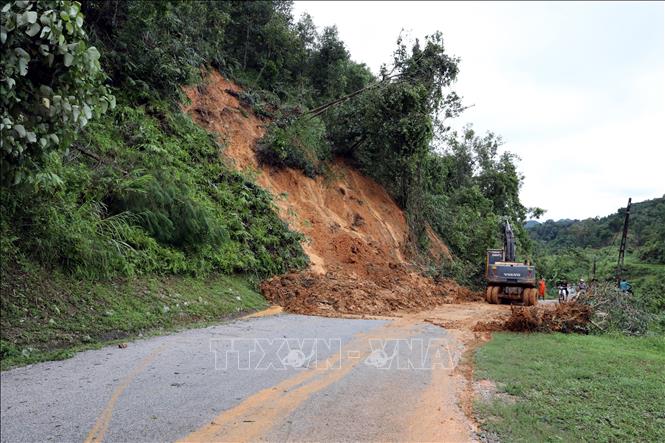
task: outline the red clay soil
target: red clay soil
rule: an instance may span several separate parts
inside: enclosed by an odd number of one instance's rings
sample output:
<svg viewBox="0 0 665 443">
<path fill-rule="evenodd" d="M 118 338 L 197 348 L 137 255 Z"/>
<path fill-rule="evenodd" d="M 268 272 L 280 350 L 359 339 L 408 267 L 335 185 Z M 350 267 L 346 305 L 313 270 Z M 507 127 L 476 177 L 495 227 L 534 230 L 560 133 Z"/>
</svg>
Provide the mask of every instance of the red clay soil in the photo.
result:
<svg viewBox="0 0 665 443">
<path fill-rule="evenodd" d="M 411 271 L 401 264 L 390 267 L 376 266 L 369 275 L 360 277 L 346 272 L 329 272 L 324 275 L 311 272 L 295 273 L 275 277 L 262 283 L 261 288 L 262 292 L 271 302 L 281 305 L 288 311 L 304 314 L 328 315 L 345 314 L 388 315 L 396 313 L 418 312 L 443 304 L 480 300 L 479 295 L 450 281 L 437 282 L 418 273 Z"/>
<path fill-rule="evenodd" d="M 266 123 L 253 114 L 251 109 L 242 105 L 236 96 L 240 88 L 214 71 L 209 73 L 204 84 L 184 89 L 191 103 L 182 107 L 202 127 L 218 134 L 226 146 L 222 154 L 223 160 L 255 176 L 258 183 L 272 193 L 281 218 L 293 229 L 303 233 L 307 239 L 303 246 L 311 262 L 310 269 L 303 273 L 277 277 L 264 283 L 262 289 L 268 298 L 294 312 L 326 314 L 331 312 L 377 314 L 404 310 L 411 311 L 449 302 L 461 290 L 454 282 L 436 283 L 414 272 L 407 271 L 407 223 L 403 212 L 379 184 L 360 173 L 341 159 L 334 160 L 329 174 L 312 179 L 292 168 L 277 169 L 258 164 L 253 147 L 265 132 Z M 449 249 L 429 230 L 431 253 L 435 258 L 450 257 Z"/>
<path fill-rule="evenodd" d="M 515 332 L 586 332 L 591 318 L 592 312 L 590 307 L 580 303 L 570 302 L 566 303 L 553 305 L 539 305 L 528 307 L 519 307 L 515 306 L 511 307 L 511 316 L 502 324 L 500 329 Z"/>
</svg>

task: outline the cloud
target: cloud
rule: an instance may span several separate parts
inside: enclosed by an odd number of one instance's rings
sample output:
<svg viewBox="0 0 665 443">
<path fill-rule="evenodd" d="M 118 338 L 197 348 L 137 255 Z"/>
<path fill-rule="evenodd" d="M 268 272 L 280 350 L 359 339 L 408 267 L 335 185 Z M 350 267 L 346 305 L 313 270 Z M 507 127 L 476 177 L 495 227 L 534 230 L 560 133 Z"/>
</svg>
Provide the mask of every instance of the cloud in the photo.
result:
<svg viewBox="0 0 665 443">
<path fill-rule="evenodd" d="M 580 218 L 605 215 L 616 210 L 632 195 L 634 201 L 661 196 L 665 191 L 663 131 L 665 116 L 665 81 L 663 35 L 664 3 L 454 2 L 295 2 L 295 12 L 309 11 L 319 26 L 336 24 L 354 59 L 366 63 L 377 73 L 380 64 L 389 60 L 401 29 L 410 30 L 414 38 L 442 30 L 448 52 L 461 58 L 459 80 L 454 86 L 467 105 L 474 104 L 460 118 L 449 123 L 456 129 L 473 122 L 476 131 L 492 130 L 503 137 L 506 148 L 521 157 L 519 167 L 525 178 L 521 196 L 526 205 L 545 207 L 552 218 Z"/>
</svg>

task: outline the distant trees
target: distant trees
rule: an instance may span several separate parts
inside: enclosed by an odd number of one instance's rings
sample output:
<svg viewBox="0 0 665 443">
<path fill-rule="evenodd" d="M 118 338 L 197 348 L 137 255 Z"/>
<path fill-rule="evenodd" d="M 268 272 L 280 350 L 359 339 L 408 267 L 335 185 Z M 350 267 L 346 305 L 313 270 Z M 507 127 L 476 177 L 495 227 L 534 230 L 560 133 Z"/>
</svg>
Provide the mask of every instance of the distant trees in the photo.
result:
<svg viewBox="0 0 665 443">
<path fill-rule="evenodd" d="M 618 240 L 623 224 L 625 209 L 621 208 L 615 213 L 606 217 L 577 220 L 546 221 L 529 229 L 529 234 L 535 241 L 543 243 L 551 250 L 558 250 L 571 247 L 584 247 L 599 248 L 613 245 L 618 247 Z M 645 262 L 665 264 L 665 217 L 665 197 L 663 197 L 632 204 L 628 243 L 629 249 L 636 251 Z"/>
</svg>

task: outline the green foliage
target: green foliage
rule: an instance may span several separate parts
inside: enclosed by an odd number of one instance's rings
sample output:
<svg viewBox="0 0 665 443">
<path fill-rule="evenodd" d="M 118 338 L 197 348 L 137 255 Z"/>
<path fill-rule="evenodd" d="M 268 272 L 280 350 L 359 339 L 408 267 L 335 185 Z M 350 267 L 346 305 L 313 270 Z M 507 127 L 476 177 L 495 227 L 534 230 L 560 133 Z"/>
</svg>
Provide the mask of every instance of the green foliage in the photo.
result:
<svg viewBox="0 0 665 443">
<path fill-rule="evenodd" d="M 652 314 L 648 311 L 645 299 L 641 298 L 630 292 L 622 293 L 613 282 L 594 282 L 589 288 L 587 292 L 579 294 L 576 299 L 580 303 L 590 306 L 593 314 L 593 325 L 595 333 L 608 333 L 612 332 L 629 335 L 643 335 L 647 333 L 654 319 Z"/>
<path fill-rule="evenodd" d="M 215 221 L 214 209 L 199 201 L 192 195 L 192 191 L 188 183 L 175 181 L 172 176 L 165 175 L 162 171 L 156 171 L 157 176 L 143 175 L 133 179 L 122 182 L 117 190 L 110 198 L 112 202 L 112 212 L 122 214 L 127 212 L 135 215 L 140 219 L 140 224 L 147 232 L 151 236 L 161 243 L 181 248 L 197 249 L 203 245 L 208 245 L 218 248 L 223 241 L 228 241 L 228 235 Z"/>
<path fill-rule="evenodd" d="M 531 251 L 530 240 L 521 226 L 528 212 L 518 199 L 522 179 L 516 169 L 514 156 L 509 153 L 499 154 L 500 138 L 491 133 L 479 137 L 469 126 L 460 134 L 450 132 L 440 119 L 454 117 L 464 110 L 455 92 L 445 92 L 457 77 L 457 60 L 446 54 L 440 33 L 427 38 L 423 46 L 417 40 L 410 48 L 400 39 L 395 53 L 392 70 L 382 69 L 383 82 L 343 105 L 329 111 L 325 118 L 329 136 L 335 153 L 352 157 L 363 171 L 379 181 L 407 211 L 413 239 L 421 238 L 427 223 L 446 241 L 456 255 L 465 262 L 464 267 L 473 270 L 470 277 L 479 283 L 485 250 L 500 243 L 500 221 L 504 216 L 514 223 L 521 253 L 527 257 Z"/>
<path fill-rule="evenodd" d="M 212 66 L 242 83 L 246 91 L 238 96 L 260 116 L 274 120 L 258 149 L 261 160 L 273 165 L 297 167 L 312 177 L 321 171 L 332 154 L 349 156 L 360 168 L 383 184 L 406 210 L 414 242 L 424 248 L 425 228 L 429 223 L 474 270 L 482 263 L 480 251 L 497 238 L 500 216 L 519 220 L 525 212 L 517 197 L 520 180 L 511 155 L 497 155 L 498 138 L 464 134 L 462 140 L 448 137 L 443 121 L 462 112 L 461 100 L 450 88 L 457 76 L 457 59 L 446 53 L 440 33 L 409 45 L 400 39 L 390 69 L 385 66 L 377 80 L 365 66 L 352 61 L 334 26 L 319 33 L 308 15 L 294 21 L 289 1 L 243 2 L 138 1 L 108 2 L 92 0 L 83 4 L 84 21 L 76 3 L 52 2 L 67 12 L 54 18 L 63 22 L 66 49 L 48 50 L 55 55 L 53 65 L 37 66 L 39 46 L 30 51 L 27 79 L 40 82 L 42 75 L 73 73 L 87 75 L 74 97 L 94 98 L 101 93 L 101 104 L 113 101 L 104 88 L 90 89 L 102 80 L 100 60 L 120 98 L 117 110 L 87 125 L 77 140 L 71 135 L 49 139 L 59 145 L 40 159 L 40 169 L 29 186 L 3 193 L 1 226 L 6 238 L 1 245 L 16 256 L 27 256 L 51 267 L 89 278 L 156 273 L 170 274 L 247 271 L 265 275 L 303 266 L 306 260 L 299 243 L 301 239 L 278 219 L 269 196 L 246 178 L 223 167 L 218 160 L 220 145 L 175 108 L 183 84 L 198 80 L 200 68 Z M 19 26 L 4 34 L 12 45 L 51 36 L 43 30 L 33 39 L 32 13 Z M 303 112 L 371 85 L 365 92 L 316 117 Z M 51 3 L 16 2 L 3 11 L 3 20 L 23 7 L 41 11 Z M 76 122 L 88 123 L 88 111 L 81 103 Z M 83 25 L 103 56 L 86 44 Z M 31 109 L 43 112 L 40 95 Z M 21 84 L 21 92 L 33 93 L 31 87 Z M 14 63 L 21 69 L 20 53 Z"/>
<path fill-rule="evenodd" d="M 325 124 L 318 118 L 301 117 L 290 123 L 277 122 L 272 124 L 263 138 L 258 145 L 256 150 L 259 161 L 265 163 L 280 167 L 290 167 L 302 170 L 308 176 L 313 178 L 322 171 L 322 162 L 330 159 L 330 148 L 325 136 Z"/>
<path fill-rule="evenodd" d="M 496 333 L 490 341 L 477 351 L 475 378 L 488 379 L 496 383 L 499 393 L 488 402 L 478 402 L 473 406 L 477 416 L 482 417 L 480 427 L 492 437 L 504 441 L 662 441 L 665 437 L 665 417 L 660 413 L 665 407 L 665 400 L 662 395 L 655 395 L 665 383 L 665 340 L 664 336 L 641 337 L 628 337 L 611 335 L 589 336 L 574 334 L 520 334 Z"/>
<path fill-rule="evenodd" d="M 451 279 L 456 281 L 462 285 L 471 286 L 476 285 L 478 282 L 473 279 L 478 271 L 473 263 L 459 259 L 450 259 L 444 256 L 441 261 L 441 262 L 429 268 L 427 274 L 436 280 L 447 279 Z"/>
<path fill-rule="evenodd" d="M 74 351 L 96 347 L 116 341 L 123 341 L 139 336 L 162 333 L 186 326 L 205 324 L 266 307 L 266 301 L 257 291 L 251 278 L 244 276 L 210 276 L 206 278 L 175 276 L 156 277 L 152 276 L 95 281 L 77 279 L 57 271 L 48 271 L 37 265 L 18 262 L 2 270 L 0 286 L 3 295 L 0 314 L 2 336 L 0 340 L 0 356 L 3 370 L 11 366 L 71 357 Z M 3 294 L 13 294 L 9 298 Z"/>
<path fill-rule="evenodd" d="M 536 241 L 547 245 L 551 250 L 558 250 L 568 247 L 585 247 L 600 248 L 612 245 L 618 246 L 625 216 L 625 207 L 617 210 L 617 212 L 606 217 L 581 220 L 561 220 L 557 221 L 549 220 L 541 224 L 533 224 L 529 231 L 530 236 Z M 644 262 L 665 264 L 665 226 L 663 222 L 665 218 L 665 196 L 632 204 L 629 227 L 628 244 L 629 250 L 636 250 Z"/>
<path fill-rule="evenodd" d="M 527 233 L 534 239 L 536 267 L 552 288 L 558 281 L 565 280 L 575 282 L 581 278 L 616 283 L 616 272 L 619 243 L 626 208 L 621 208 L 614 214 L 605 217 L 578 221 L 574 220 L 547 221 L 541 224 L 531 223 Z M 660 253 L 665 242 L 662 220 L 665 215 L 665 197 L 632 204 L 631 215 L 623 276 L 628 279 L 633 287 L 636 304 L 642 305 L 650 312 L 659 316 L 658 322 L 665 325 L 665 264 L 661 259 Z M 592 273 L 595 261 L 595 275 Z"/>
<path fill-rule="evenodd" d="M 44 164 L 50 161 L 53 153 L 57 154 L 93 117 L 97 118 L 110 107 L 114 106 L 115 100 L 103 83 L 105 77 L 99 64 L 100 52 L 93 46 L 89 46 L 83 26 L 83 16 L 78 2 L 53 0 L 49 1 L 20 1 L 6 2 L 2 8 L 0 39 L 2 43 L 0 94 L 1 111 L 0 166 L 3 172 L 2 184 L 18 184 L 25 182 L 38 185 L 58 183 L 60 178 L 44 169 Z"/>
<path fill-rule="evenodd" d="M 179 95 L 181 85 L 190 83 L 197 79 L 202 66 L 211 65 L 219 67 L 224 63 L 223 48 L 226 42 L 225 29 L 230 19 L 227 2 L 169 1 L 156 2 L 137 0 L 114 2 L 102 0 L 85 1 L 84 8 L 93 39 L 104 49 L 103 67 L 113 80 L 114 85 L 129 88 L 145 100 L 156 92 L 163 95 L 175 97 Z"/>
<path fill-rule="evenodd" d="M 10 231 L 19 250 L 42 263 L 89 278 L 156 273 L 171 274 L 200 274 L 212 272 L 249 272 L 264 275 L 282 272 L 302 266 L 307 262 L 299 243 L 302 237 L 289 231 L 287 226 L 278 218 L 269 195 L 244 177 L 225 168 L 218 159 L 219 146 L 210 135 L 195 125 L 185 116 L 161 102 L 153 102 L 145 108 L 128 106 L 121 95 L 118 108 L 98 122 L 90 124 L 68 157 L 52 167 L 63 179 L 62 185 L 45 192 L 3 193 L 3 220 L 14 220 Z M 97 159 L 81 154 L 92 151 Z"/>
</svg>

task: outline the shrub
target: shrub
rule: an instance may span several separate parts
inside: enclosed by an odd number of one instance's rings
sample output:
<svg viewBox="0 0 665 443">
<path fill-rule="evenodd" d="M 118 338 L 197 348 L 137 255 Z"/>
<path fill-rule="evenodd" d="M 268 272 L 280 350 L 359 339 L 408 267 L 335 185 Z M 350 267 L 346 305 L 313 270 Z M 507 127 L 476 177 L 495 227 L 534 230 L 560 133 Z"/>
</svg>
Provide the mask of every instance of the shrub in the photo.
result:
<svg viewBox="0 0 665 443">
<path fill-rule="evenodd" d="M 0 166 L 3 172 L 2 180 L 5 184 L 47 181 L 57 183 L 59 177 L 41 171 L 50 153 L 60 150 L 82 128 L 93 118 L 97 117 L 115 104 L 115 99 L 103 84 L 104 76 L 99 63 L 100 54 L 95 47 L 89 46 L 78 2 L 53 0 L 36 2 L 24 1 L 6 2 L 1 11 L 2 30 L 0 34 L 2 45 L 0 93 L 1 116 L 0 127 Z"/>
<path fill-rule="evenodd" d="M 629 335 L 641 335 L 646 333 L 651 323 L 655 320 L 654 316 L 650 313 L 644 300 L 631 293 L 621 293 L 613 283 L 601 282 L 595 284 L 585 293 L 579 295 L 577 301 L 591 307 L 593 314 L 593 324 L 598 332 L 617 332 Z"/>
<path fill-rule="evenodd" d="M 330 147 L 325 137 L 325 124 L 318 118 L 311 118 L 304 116 L 291 121 L 273 123 L 269 128 L 266 134 L 257 147 L 257 154 L 260 162 L 280 167 L 290 167 L 302 170 L 308 176 L 312 178 L 322 172 L 322 163 L 331 157 Z"/>
</svg>

